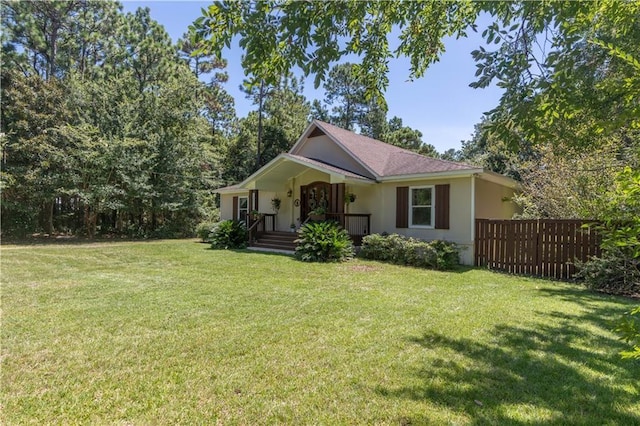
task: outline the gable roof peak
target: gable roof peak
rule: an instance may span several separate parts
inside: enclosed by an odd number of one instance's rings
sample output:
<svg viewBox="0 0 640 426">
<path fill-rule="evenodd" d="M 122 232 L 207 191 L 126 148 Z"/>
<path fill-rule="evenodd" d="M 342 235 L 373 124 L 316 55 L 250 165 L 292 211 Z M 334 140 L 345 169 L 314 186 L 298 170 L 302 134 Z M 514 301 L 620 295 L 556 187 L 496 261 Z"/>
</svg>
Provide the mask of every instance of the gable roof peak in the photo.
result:
<svg viewBox="0 0 640 426">
<path fill-rule="evenodd" d="M 344 149 L 347 153 L 372 172 L 379 178 L 391 176 L 410 175 L 469 170 L 477 170 L 478 168 L 467 164 L 433 158 L 359 134 L 319 120 L 314 120 L 312 123 Z"/>
</svg>

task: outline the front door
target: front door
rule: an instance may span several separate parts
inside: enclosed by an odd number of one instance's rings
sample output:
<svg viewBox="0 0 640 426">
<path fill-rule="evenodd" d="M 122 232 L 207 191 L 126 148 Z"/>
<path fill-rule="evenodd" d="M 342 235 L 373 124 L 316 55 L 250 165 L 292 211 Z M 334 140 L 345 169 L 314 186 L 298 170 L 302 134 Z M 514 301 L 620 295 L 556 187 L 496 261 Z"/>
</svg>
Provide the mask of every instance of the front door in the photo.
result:
<svg viewBox="0 0 640 426">
<path fill-rule="evenodd" d="M 305 186 L 301 186 L 301 220 L 304 221 L 310 212 L 319 207 L 323 207 L 329 213 L 331 196 L 331 184 L 324 182 L 315 182 Z"/>
</svg>

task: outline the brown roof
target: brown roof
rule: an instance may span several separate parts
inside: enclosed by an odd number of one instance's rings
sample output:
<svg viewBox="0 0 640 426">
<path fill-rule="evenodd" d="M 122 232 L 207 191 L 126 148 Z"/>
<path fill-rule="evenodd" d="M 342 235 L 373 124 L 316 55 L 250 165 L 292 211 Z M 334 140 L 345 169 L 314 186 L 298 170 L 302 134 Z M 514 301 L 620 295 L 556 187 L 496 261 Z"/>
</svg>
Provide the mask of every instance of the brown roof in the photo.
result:
<svg viewBox="0 0 640 426">
<path fill-rule="evenodd" d="M 358 134 L 318 120 L 314 120 L 314 124 L 339 143 L 366 167 L 379 177 L 386 177 L 456 171 L 473 170 L 478 168 L 470 165 L 432 158 Z"/>
</svg>

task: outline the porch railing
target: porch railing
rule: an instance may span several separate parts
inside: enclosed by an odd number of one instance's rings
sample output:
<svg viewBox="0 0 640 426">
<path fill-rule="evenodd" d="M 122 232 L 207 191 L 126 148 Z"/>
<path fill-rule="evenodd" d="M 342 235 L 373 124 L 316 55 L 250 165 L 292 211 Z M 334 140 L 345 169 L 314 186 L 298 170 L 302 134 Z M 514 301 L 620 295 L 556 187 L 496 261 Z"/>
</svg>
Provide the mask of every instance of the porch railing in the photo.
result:
<svg viewBox="0 0 640 426">
<path fill-rule="evenodd" d="M 359 214 L 337 213 L 326 213 L 326 219 L 338 222 L 349 234 L 356 245 L 360 245 L 364 236 L 369 235 L 371 230 L 370 221 L 371 214 Z"/>
<path fill-rule="evenodd" d="M 275 231 L 276 215 L 272 214 L 260 213 L 256 219 L 248 217 L 248 244 L 251 245 L 264 233 L 270 231 Z"/>
</svg>

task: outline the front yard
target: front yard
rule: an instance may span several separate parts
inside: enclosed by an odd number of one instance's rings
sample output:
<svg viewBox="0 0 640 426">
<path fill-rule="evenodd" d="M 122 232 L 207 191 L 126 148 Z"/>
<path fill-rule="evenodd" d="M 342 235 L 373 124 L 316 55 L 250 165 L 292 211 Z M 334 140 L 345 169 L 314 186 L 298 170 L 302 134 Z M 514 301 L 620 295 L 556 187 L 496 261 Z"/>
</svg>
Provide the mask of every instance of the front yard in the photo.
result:
<svg viewBox="0 0 640 426">
<path fill-rule="evenodd" d="M 185 240 L 131 243 L 75 244 L 2 247 L 2 424 L 67 424 L 394 424 L 640 424 L 640 365 L 616 355 L 624 347 L 609 330 L 611 321 L 634 305 L 633 301 L 590 293 L 571 285 L 469 269 L 448 273 L 428 271 L 358 260 L 342 264 L 304 264 L 286 256 L 249 252 L 211 251 L 204 245 Z"/>
</svg>

